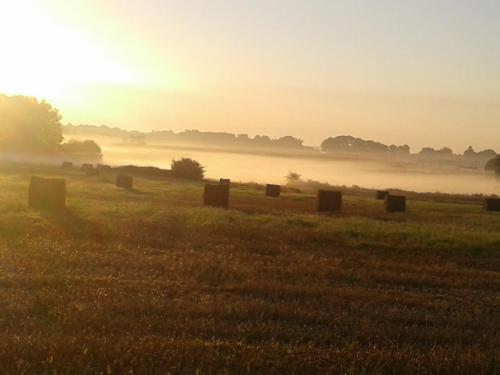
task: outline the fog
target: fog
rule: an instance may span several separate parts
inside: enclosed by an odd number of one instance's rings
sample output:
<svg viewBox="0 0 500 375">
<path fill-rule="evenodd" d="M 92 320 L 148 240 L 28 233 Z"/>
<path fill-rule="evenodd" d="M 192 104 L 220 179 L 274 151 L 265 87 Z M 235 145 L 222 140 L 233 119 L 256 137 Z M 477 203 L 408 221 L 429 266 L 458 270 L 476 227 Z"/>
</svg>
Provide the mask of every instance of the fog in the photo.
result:
<svg viewBox="0 0 500 375">
<path fill-rule="evenodd" d="M 449 166 L 445 167 L 427 166 L 397 163 L 388 163 L 365 161 L 286 157 L 238 153 L 213 150 L 187 149 L 175 147 L 134 147 L 103 144 L 104 162 L 113 165 L 127 165 L 156 166 L 162 168 L 169 168 L 171 160 L 186 157 L 193 158 L 206 167 L 206 177 L 217 179 L 221 177 L 230 178 L 234 181 L 284 184 L 286 175 L 291 171 L 299 173 L 304 180 L 313 180 L 336 185 L 357 186 L 369 188 L 384 189 L 396 188 L 420 192 L 434 192 L 468 194 L 495 194 L 500 190 L 500 185 L 492 176 L 486 175 L 480 170 L 465 169 Z"/>
</svg>

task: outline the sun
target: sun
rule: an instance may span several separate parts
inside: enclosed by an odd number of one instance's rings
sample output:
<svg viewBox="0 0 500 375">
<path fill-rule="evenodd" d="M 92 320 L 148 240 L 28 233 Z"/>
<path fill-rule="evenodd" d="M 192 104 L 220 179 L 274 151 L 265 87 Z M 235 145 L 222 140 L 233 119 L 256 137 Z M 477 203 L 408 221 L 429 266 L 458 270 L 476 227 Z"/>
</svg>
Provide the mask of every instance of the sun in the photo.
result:
<svg viewBox="0 0 500 375">
<path fill-rule="evenodd" d="M 0 69 L 0 92 L 10 94 L 20 94 L 55 100 L 61 99 L 67 92 L 81 85 L 101 83 L 125 84 L 130 83 L 137 79 L 136 75 L 111 53 L 111 49 L 100 45 L 79 31 L 60 22 L 55 15 L 51 14 L 38 1 L 30 0 L 4 1 L 0 7 L 0 44 L 1 48 Z"/>
</svg>

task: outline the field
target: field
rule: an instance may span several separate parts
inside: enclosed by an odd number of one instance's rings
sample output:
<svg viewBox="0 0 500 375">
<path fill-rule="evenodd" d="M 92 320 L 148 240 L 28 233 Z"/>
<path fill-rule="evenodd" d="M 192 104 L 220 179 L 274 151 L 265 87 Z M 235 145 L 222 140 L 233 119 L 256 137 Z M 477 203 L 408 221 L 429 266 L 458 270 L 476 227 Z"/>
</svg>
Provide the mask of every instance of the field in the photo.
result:
<svg viewBox="0 0 500 375">
<path fill-rule="evenodd" d="M 264 198 L 262 185 L 235 185 L 231 191 L 231 210 L 204 208 L 201 203 L 202 182 L 136 179 L 134 191 L 121 190 L 114 186 L 113 174 L 87 178 L 78 170 L 65 173 L 59 169 L 0 166 L 0 373 L 207 374 L 223 373 L 350 374 L 500 374 L 500 215 L 482 211 L 479 201 L 447 197 L 447 202 L 410 199 L 407 214 L 385 214 L 381 203 L 368 194 L 346 193 L 344 213 L 330 216 L 315 215 L 313 192 L 286 189 L 280 199 Z M 68 183 L 68 211 L 57 214 L 32 211 L 26 207 L 28 179 L 31 175 L 66 176 Z"/>
</svg>

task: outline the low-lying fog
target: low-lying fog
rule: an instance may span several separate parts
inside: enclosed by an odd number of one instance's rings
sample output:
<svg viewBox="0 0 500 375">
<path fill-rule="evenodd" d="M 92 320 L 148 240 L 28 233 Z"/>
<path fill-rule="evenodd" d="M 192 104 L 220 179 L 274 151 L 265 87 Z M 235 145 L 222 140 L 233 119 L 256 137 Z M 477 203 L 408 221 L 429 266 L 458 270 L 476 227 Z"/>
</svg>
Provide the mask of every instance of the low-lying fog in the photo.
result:
<svg viewBox="0 0 500 375">
<path fill-rule="evenodd" d="M 462 169 L 456 166 L 423 166 L 399 163 L 385 163 L 379 162 L 271 156 L 196 149 L 191 150 L 173 147 L 121 146 L 102 144 L 105 163 L 113 165 L 126 165 L 155 166 L 169 169 L 172 158 L 191 157 L 206 167 L 206 177 L 217 179 L 221 177 L 230 178 L 234 181 L 284 184 L 286 175 L 291 171 L 299 173 L 304 180 L 312 180 L 329 183 L 333 185 L 359 186 L 368 188 L 385 189 L 393 188 L 421 192 L 439 192 L 473 194 L 477 193 L 494 194 L 500 192 L 500 184 L 491 175 L 485 175 L 482 170 Z"/>
</svg>

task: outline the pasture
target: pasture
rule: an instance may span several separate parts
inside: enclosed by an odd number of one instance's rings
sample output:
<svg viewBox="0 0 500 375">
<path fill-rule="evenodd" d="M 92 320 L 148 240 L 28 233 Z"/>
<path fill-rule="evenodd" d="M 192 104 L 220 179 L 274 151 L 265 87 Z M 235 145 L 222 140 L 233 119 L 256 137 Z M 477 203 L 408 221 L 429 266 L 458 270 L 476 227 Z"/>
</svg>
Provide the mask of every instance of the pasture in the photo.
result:
<svg viewBox="0 0 500 375">
<path fill-rule="evenodd" d="M 382 202 L 371 193 L 344 192 L 342 212 L 331 215 L 315 214 L 315 192 L 282 187 L 280 198 L 265 197 L 265 185 L 231 183 L 230 209 L 202 207 L 203 183 L 171 179 L 155 180 L 134 177 L 134 189 L 118 189 L 114 173 L 86 176 L 81 170 L 0 166 L 0 374 L 36 373 L 171 374 L 259 373 L 426 374 L 494 374 L 500 372 L 500 214 L 485 212 L 477 199 L 447 197 L 446 202 L 408 197 L 406 213 L 386 213 Z M 28 183 L 32 175 L 67 178 L 67 210 L 60 213 L 40 212 L 27 208 Z"/>
</svg>

